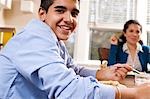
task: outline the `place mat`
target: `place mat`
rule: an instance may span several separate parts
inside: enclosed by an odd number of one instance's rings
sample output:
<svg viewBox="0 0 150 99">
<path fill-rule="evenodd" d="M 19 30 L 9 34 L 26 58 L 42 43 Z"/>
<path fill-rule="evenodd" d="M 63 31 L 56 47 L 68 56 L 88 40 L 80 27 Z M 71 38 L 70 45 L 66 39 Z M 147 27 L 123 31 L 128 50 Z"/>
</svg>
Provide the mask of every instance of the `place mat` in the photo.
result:
<svg viewBox="0 0 150 99">
<path fill-rule="evenodd" d="M 111 81 L 98 81 L 101 83 L 108 85 L 116 86 L 120 87 L 124 87 L 125 89 L 126 86 L 122 84 L 121 84 L 117 81 L 113 81 L 109 80 Z"/>
</svg>

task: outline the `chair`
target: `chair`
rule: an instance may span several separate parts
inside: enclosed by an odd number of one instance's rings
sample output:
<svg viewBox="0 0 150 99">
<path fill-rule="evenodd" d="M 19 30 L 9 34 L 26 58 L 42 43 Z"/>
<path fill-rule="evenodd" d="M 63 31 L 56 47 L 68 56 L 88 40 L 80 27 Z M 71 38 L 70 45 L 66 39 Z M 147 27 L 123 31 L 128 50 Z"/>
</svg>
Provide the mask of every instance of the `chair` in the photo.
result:
<svg viewBox="0 0 150 99">
<path fill-rule="evenodd" d="M 107 48 L 98 48 L 99 59 L 102 61 L 104 60 L 108 60 L 109 54 L 109 49 Z"/>
</svg>

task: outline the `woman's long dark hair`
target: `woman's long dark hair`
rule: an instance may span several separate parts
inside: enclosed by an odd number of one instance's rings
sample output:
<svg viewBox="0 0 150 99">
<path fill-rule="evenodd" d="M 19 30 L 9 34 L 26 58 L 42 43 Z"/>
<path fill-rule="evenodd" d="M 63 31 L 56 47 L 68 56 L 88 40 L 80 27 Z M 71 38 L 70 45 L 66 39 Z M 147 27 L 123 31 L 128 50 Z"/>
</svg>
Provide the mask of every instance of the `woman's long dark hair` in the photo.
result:
<svg viewBox="0 0 150 99">
<path fill-rule="evenodd" d="M 124 25 L 123 32 L 126 33 L 127 28 L 128 30 L 129 25 L 134 24 L 136 24 L 140 26 L 141 28 L 140 29 L 142 33 L 142 25 L 136 20 L 128 20 Z M 126 36 L 125 38 L 124 34 L 122 34 L 119 39 L 119 45 L 124 45 L 122 44 L 126 43 Z M 143 41 L 141 40 L 139 40 L 139 42 L 142 46 L 143 45 Z"/>
</svg>

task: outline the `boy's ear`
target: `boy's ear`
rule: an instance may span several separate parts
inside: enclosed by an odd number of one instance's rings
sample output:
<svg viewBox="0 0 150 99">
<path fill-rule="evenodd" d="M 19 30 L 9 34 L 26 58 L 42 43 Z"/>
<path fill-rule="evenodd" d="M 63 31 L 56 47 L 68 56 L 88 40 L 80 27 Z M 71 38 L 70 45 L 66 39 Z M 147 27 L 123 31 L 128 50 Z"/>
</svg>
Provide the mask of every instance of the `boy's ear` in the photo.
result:
<svg viewBox="0 0 150 99">
<path fill-rule="evenodd" d="M 42 8 L 39 8 L 38 14 L 40 19 L 40 20 L 45 21 L 46 14 L 46 10 Z"/>
</svg>

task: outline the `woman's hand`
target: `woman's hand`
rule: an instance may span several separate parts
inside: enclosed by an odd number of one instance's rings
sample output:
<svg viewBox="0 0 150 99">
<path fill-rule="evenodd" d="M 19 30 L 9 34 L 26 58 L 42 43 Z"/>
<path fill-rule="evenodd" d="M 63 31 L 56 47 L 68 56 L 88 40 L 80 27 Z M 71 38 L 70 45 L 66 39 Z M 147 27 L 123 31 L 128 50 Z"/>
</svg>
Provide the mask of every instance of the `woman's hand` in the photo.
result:
<svg viewBox="0 0 150 99">
<path fill-rule="evenodd" d="M 97 79 L 100 80 L 111 80 L 118 81 L 123 80 L 126 76 L 128 72 L 132 70 L 131 66 L 126 64 L 116 64 L 110 67 L 104 68 L 103 68 L 97 71 L 96 76 Z"/>
<path fill-rule="evenodd" d="M 118 38 L 114 35 L 112 35 L 110 39 L 110 43 L 114 45 L 117 45 L 118 43 Z"/>
</svg>

